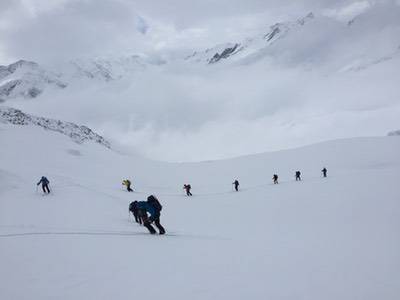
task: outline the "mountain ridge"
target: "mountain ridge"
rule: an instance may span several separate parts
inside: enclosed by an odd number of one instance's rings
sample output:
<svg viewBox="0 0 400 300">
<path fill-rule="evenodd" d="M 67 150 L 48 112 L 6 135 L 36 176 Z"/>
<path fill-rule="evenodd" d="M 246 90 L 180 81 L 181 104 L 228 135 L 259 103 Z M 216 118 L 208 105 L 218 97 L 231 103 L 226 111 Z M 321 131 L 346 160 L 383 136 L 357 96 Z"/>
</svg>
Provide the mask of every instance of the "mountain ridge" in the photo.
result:
<svg viewBox="0 0 400 300">
<path fill-rule="evenodd" d="M 75 123 L 41 117 L 36 116 L 25 113 L 20 110 L 9 107 L 0 106 L 0 123 L 6 124 L 19 125 L 33 125 L 44 128 L 44 129 L 57 132 L 67 136 L 71 138 L 74 142 L 79 143 L 83 143 L 87 141 L 92 141 L 111 149 L 111 144 L 104 138 L 100 135 L 91 130 L 89 127 L 82 125 L 76 125 Z"/>
<path fill-rule="evenodd" d="M 45 67 L 33 61 L 20 60 L 7 66 L 0 66 L 0 101 L 18 98 L 35 98 L 39 96 L 47 89 L 64 89 L 76 81 L 84 81 L 96 83 L 111 82 L 143 73 L 151 67 L 158 68 L 165 65 L 167 71 L 179 65 L 189 69 L 206 65 L 210 66 L 219 65 L 229 73 L 229 66 L 253 64 L 257 64 L 267 59 L 270 64 L 276 65 L 281 69 L 290 69 L 300 67 L 306 69 L 316 69 L 328 74 L 332 74 L 344 72 L 361 72 L 377 65 L 386 63 L 399 56 L 400 50 L 400 41 L 397 37 L 400 33 L 400 23 L 396 20 L 396 16 L 400 16 L 400 6 L 382 5 L 378 4 L 357 16 L 345 22 L 320 14 L 309 13 L 293 20 L 276 22 L 266 28 L 260 28 L 258 33 L 232 42 L 222 43 L 209 47 L 204 50 L 194 49 L 190 55 L 168 57 L 160 54 L 149 55 L 143 54 L 136 54 L 114 55 L 102 57 L 75 58 L 65 63 L 58 64 L 54 72 L 51 67 Z M 378 47 L 368 47 L 372 40 L 377 40 Z M 387 20 L 382 18 L 387 15 L 389 16 Z"/>
</svg>

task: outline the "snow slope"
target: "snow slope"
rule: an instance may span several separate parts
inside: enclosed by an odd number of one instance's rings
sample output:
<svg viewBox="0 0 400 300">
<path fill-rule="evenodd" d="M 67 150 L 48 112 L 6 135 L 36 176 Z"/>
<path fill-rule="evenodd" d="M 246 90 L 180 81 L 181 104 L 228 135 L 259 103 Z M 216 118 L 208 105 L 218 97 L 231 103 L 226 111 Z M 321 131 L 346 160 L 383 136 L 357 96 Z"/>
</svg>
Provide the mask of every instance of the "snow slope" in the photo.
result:
<svg viewBox="0 0 400 300">
<path fill-rule="evenodd" d="M 68 85 L 61 80 L 60 75 L 45 69 L 37 64 L 38 63 L 22 60 L 16 62 L 7 66 L 0 65 L 0 102 L 10 99 L 22 97 L 23 98 L 34 98 L 40 95 L 46 88 L 56 88 L 60 89 L 64 88 Z"/>
<path fill-rule="evenodd" d="M 290 150 L 242 157 L 230 160 L 175 164 L 157 162 L 122 154 L 95 143 L 76 144 L 64 135 L 37 127 L 0 124 L 0 218 L 0 299 L 275 299 L 342 299 L 375 299 L 396 300 L 400 294 L 400 241 L 399 234 L 400 212 L 398 176 L 400 169 L 400 137 L 362 138 L 333 141 Z M 151 236 L 128 218 L 128 203 L 134 199 L 142 200 L 153 192 L 163 202 L 162 221 L 168 232 L 167 236 Z M 51 180 L 52 195 L 43 196 L 34 185 L 43 174 Z M 135 193 L 127 193 L 122 189 L 121 180 L 127 177 L 132 179 Z M 181 189 L 183 183 L 192 183 L 194 197 L 186 198 Z M 236 177 L 241 182 L 241 192 L 232 192 L 231 184 Z M 296 169 L 302 170 L 303 182 L 295 182 L 293 176 Z M 272 185 L 270 179 L 275 172 L 280 175 L 280 185 Z M 319 172 L 326 165 L 329 178 L 322 179 Z"/>
<path fill-rule="evenodd" d="M 8 124 L 21 125 L 33 125 L 41 127 L 47 130 L 55 131 L 68 136 L 77 143 L 82 143 L 85 141 L 93 141 L 102 145 L 106 147 L 110 148 L 110 143 L 101 136 L 94 132 L 89 128 L 85 126 L 81 125 L 80 126 L 70 122 L 64 122 L 60 120 L 50 119 L 42 117 L 38 117 L 33 115 L 27 114 L 19 110 L 8 107 L 0 106 L 0 123 Z"/>
</svg>

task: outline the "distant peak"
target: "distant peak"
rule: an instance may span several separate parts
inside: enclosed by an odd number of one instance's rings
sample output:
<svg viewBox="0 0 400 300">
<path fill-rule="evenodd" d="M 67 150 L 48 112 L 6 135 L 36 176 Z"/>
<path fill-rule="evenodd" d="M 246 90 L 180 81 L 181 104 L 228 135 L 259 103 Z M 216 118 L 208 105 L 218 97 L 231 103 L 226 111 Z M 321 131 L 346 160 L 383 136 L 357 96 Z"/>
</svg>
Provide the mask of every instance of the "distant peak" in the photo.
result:
<svg viewBox="0 0 400 300">
<path fill-rule="evenodd" d="M 311 19 L 315 17 L 313 13 L 314 12 L 311 12 L 307 14 L 306 17 L 306 18 L 310 18 Z"/>
<path fill-rule="evenodd" d="M 21 59 L 11 64 L 7 67 L 10 72 L 12 73 L 17 69 L 24 66 L 34 67 L 38 67 L 38 64 L 36 62 L 24 60 Z"/>
<path fill-rule="evenodd" d="M 303 25 L 308 21 L 315 18 L 314 14 L 312 13 L 314 12 L 309 12 L 311 13 L 308 13 L 305 17 L 298 19 L 298 23 L 301 25 Z"/>
</svg>

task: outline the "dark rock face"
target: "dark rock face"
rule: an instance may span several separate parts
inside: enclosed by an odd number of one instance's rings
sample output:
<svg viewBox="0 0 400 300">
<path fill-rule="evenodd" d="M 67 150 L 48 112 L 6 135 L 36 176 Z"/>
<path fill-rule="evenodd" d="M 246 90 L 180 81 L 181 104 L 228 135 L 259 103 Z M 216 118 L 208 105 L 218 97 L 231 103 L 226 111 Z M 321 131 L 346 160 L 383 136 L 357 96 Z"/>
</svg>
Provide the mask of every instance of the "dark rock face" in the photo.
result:
<svg viewBox="0 0 400 300">
<path fill-rule="evenodd" d="M 265 39 L 268 41 L 269 41 L 275 37 L 275 36 L 281 32 L 280 25 L 278 22 L 277 24 L 276 24 L 272 26 L 271 27 L 271 32 L 265 35 Z"/>
<path fill-rule="evenodd" d="M 210 59 L 209 64 L 215 63 L 222 59 L 225 59 L 232 55 L 237 50 L 240 45 L 241 44 L 236 44 L 232 47 L 230 47 L 223 50 L 222 53 L 217 53 Z"/>
</svg>

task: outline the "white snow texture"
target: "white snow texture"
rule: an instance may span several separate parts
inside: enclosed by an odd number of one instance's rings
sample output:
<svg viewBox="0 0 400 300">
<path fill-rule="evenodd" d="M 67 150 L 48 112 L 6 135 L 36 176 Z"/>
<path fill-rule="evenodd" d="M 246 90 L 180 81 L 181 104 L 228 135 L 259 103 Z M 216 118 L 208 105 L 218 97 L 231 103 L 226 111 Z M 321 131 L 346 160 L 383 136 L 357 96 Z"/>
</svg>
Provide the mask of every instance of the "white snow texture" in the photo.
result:
<svg viewBox="0 0 400 300">
<path fill-rule="evenodd" d="M 333 300 L 374 299 L 397 300 L 400 294 L 400 247 L 399 228 L 400 212 L 398 176 L 400 169 L 400 141 L 399 137 L 359 138 L 333 141 L 291 150 L 248 156 L 228 160 L 193 163 L 161 163 L 121 154 L 93 142 L 77 144 L 64 135 L 35 126 L 21 126 L 0 123 L 0 139 L 5 142 L 0 149 L 0 299 L 126 299 L 130 298 L 165 299 L 316 299 Z M 128 216 L 128 204 L 134 200 L 145 200 L 149 194 L 155 194 L 163 204 L 161 220 L 167 231 L 167 236 L 152 236 Z M 49 177 L 51 193 L 46 197 L 35 186 L 41 175 Z M 121 180 L 131 178 L 135 192 L 129 193 L 122 188 Z M 183 183 L 192 183 L 194 197 L 186 197 L 182 189 Z M 240 192 L 234 192 L 230 186 L 234 179 L 240 180 Z M 303 179 L 300 183 L 293 180 L 295 170 L 301 170 Z M 279 185 L 273 185 L 271 178 L 275 172 L 279 175 Z M 328 170 L 328 178 L 322 178 L 320 170 L 325 166 Z"/>
<path fill-rule="evenodd" d="M 8 20 L 0 20 L 0 32 L 9 39 L 0 48 L 13 54 L 10 39 L 19 40 L 32 56 L 0 67 L 0 300 L 121 300 L 130 299 L 165 300 L 400 300 L 400 130 L 400 92 L 400 1 L 356 1 L 348 8 L 301 14 L 291 19 L 265 25 L 244 38 L 228 41 L 221 34 L 221 41 L 203 49 L 189 49 L 202 30 L 177 32 L 178 38 L 155 44 L 151 37 L 157 35 L 151 19 L 135 17 L 127 8 L 128 24 L 112 18 L 102 19 L 101 9 L 108 10 L 132 1 L 53 1 L 61 8 L 45 14 L 45 24 L 62 23 L 52 31 L 34 15 L 21 28 Z M 77 46 L 74 54 L 98 38 L 99 29 L 124 27 L 117 40 L 134 42 L 136 33 L 156 48 L 149 53 L 127 53 L 129 48 L 105 57 L 66 57 L 69 51 L 62 42 L 75 40 Z M 143 200 L 152 194 L 156 195 L 162 204 L 161 223 L 166 229 L 167 235 L 150 235 L 146 228 L 135 223 L 128 211 L 129 202 Z M 83 17 L 91 39 L 75 39 L 67 32 L 57 35 L 60 29 L 81 30 L 68 15 L 67 6 L 84 14 L 90 13 L 104 25 L 98 28 Z M 37 183 L 42 176 L 49 178 L 51 193 L 45 196 Z M 110 32 L 92 46 L 108 49 Z M 53 35 L 30 35 L 29 24 L 38 24 L 36 30 Z M 133 192 L 127 192 L 121 182 L 125 179 L 131 179 Z M 191 183 L 193 196 L 188 198 L 181 187 Z M 66 61 L 52 62 L 64 47 Z M 34 53 L 49 56 L 49 60 L 38 61 Z M 272 174 L 279 174 L 279 184 L 272 184 Z M 234 191 L 232 181 L 240 181 L 239 192 Z M 295 172 L 299 170 L 303 180 L 295 181 Z M 329 176 L 324 178 L 320 172 L 326 166 Z M 2 14 L 14 19 L 13 9 Z M 25 40 L 35 39 L 30 48 L 25 46 Z M 14 1 L 29 5 L 40 1 Z M 217 33 L 226 28 L 213 28 Z M 167 48 L 172 43 L 180 47 Z"/>
</svg>

